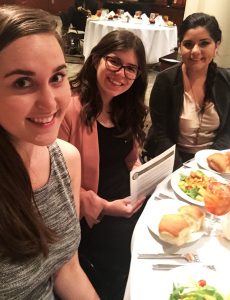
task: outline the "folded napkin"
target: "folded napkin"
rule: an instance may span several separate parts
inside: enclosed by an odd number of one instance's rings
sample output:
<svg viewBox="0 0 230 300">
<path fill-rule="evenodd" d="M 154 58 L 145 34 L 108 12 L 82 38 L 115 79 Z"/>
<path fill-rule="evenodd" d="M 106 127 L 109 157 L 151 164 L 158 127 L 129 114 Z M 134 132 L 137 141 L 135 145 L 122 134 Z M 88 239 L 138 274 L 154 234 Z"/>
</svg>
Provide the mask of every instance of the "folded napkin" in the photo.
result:
<svg viewBox="0 0 230 300">
<path fill-rule="evenodd" d="M 147 15 L 145 13 L 141 15 L 141 18 L 144 23 L 149 23 L 149 19 Z"/>
<path fill-rule="evenodd" d="M 156 17 L 155 20 L 155 25 L 162 26 L 166 25 L 165 24 L 165 23 L 161 15 L 160 15 Z"/>
<path fill-rule="evenodd" d="M 129 17 L 131 20 L 132 17 L 129 12 L 126 11 L 124 14 L 125 17 Z"/>
<path fill-rule="evenodd" d="M 115 13 L 114 11 L 110 11 L 107 15 L 107 17 L 111 16 L 114 17 Z"/>
</svg>

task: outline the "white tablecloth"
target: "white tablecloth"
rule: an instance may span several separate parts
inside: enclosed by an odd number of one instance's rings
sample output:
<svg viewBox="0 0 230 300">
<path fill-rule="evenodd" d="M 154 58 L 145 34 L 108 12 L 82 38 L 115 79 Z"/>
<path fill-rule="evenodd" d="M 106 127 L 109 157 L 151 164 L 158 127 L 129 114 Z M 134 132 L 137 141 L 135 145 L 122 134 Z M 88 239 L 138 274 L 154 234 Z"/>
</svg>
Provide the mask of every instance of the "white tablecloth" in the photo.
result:
<svg viewBox="0 0 230 300">
<path fill-rule="evenodd" d="M 120 21 L 112 21 L 108 20 L 100 21 L 101 20 L 95 21 L 89 19 L 87 22 L 85 32 L 83 53 L 86 59 L 89 55 L 93 47 L 99 42 L 102 37 L 111 31 L 116 30 L 122 29 L 126 29 L 131 31 L 135 34 L 140 37 L 144 45 L 148 64 L 153 64 L 158 62 L 159 58 L 172 52 L 172 49 L 177 46 L 177 27 L 158 26 L 151 24 L 141 24 L 127 23 Z"/>
<path fill-rule="evenodd" d="M 196 252 L 199 256 L 202 263 L 213 264 L 216 266 L 216 270 L 222 272 L 225 270 L 230 268 L 230 241 L 222 237 L 210 236 L 203 236 L 201 239 L 191 243 L 186 244 L 179 248 L 175 246 L 164 243 L 158 243 L 156 239 L 149 232 L 147 225 L 149 219 L 153 213 L 153 206 L 156 201 L 164 201 L 162 200 L 156 200 L 155 197 L 160 192 L 164 193 L 174 198 L 175 196 L 170 184 L 170 176 L 157 186 L 157 187 L 147 204 L 135 227 L 132 239 L 131 250 L 132 256 L 129 275 L 124 300 L 151 300 L 155 299 L 162 300 L 168 300 L 169 295 L 165 296 L 164 291 L 164 286 L 166 271 L 152 270 L 152 264 L 157 263 L 164 263 L 166 260 L 138 259 L 138 253 L 150 253 L 175 252 L 179 253 Z M 175 263 L 175 261 L 171 259 L 170 263 Z M 227 276 L 222 280 L 229 280 Z M 180 264 L 185 262 L 180 260 Z M 157 298 L 153 296 L 158 294 Z"/>
</svg>

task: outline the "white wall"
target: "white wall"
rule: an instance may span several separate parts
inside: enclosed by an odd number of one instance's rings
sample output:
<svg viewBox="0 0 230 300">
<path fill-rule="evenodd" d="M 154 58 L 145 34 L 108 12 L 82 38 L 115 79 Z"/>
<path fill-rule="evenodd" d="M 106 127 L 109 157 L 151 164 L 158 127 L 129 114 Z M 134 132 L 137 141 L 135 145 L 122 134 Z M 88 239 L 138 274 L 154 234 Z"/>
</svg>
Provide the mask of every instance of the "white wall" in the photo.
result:
<svg viewBox="0 0 230 300">
<path fill-rule="evenodd" d="M 191 14 L 195 12 L 203 12 L 215 16 L 219 24 L 222 31 L 222 42 L 215 60 L 219 66 L 226 67 L 230 67 L 230 35 L 228 34 L 228 30 L 230 27 L 230 19 L 229 15 L 230 9 L 230 0 L 187 0 L 185 8 L 184 18 Z"/>
</svg>

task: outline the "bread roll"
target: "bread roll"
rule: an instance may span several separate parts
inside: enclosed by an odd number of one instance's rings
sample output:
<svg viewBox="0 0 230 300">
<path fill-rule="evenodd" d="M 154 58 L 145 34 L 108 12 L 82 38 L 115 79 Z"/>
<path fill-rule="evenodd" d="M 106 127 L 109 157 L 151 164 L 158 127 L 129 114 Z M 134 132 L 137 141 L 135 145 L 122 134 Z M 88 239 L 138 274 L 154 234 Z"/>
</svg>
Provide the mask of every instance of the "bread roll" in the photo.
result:
<svg viewBox="0 0 230 300">
<path fill-rule="evenodd" d="M 230 172 L 230 152 L 222 153 L 218 153 L 218 152 L 208 156 L 207 158 L 208 166 L 212 169 L 220 173 L 226 173 Z"/>
<path fill-rule="evenodd" d="M 163 215 L 163 216 L 160 221 L 158 229 L 159 229 L 159 237 L 160 239 L 169 243 L 172 244 L 179 246 L 189 241 L 191 235 L 191 230 L 189 224 L 181 214 L 166 214 L 168 215 Z"/>
<path fill-rule="evenodd" d="M 192 232 L 195 232 L 200 230 L 203 224 L 204 219 L 205 215 L 204 211 L 199 207 L 194 205 L 187 205 L 180 207 L 178 210 L 179 213 L 183 215 L 185 219 L 189 224 Z"/>
</svg>

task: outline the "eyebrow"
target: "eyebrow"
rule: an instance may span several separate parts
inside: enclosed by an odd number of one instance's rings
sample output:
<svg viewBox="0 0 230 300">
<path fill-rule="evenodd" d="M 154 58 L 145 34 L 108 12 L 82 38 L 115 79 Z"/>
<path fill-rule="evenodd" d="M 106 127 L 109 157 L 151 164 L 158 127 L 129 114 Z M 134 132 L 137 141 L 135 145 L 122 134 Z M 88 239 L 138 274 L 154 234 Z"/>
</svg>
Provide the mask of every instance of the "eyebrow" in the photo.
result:
<svg viewBox="0 0 230 300">
<path fill-rule="evenodd" d="M 122 59 L 117 56 L 113 56 L 107 55 L 107 57 L 112 58 L 114 58 L 118 60 L 123 64 L 123 63 Z M 130 63 L 127 63 L 126 66 L 130 66 L 137 67 L 138 69 L 138 65 Z"/>
<path fill-rule="evenodd" d="M 4 78 L 10 77 L 10 76 L 14 75 L 18 75 L 31 76 L 35 75 L 35 72 L 25 70 L 21 69 L 16 69 L 12 71 L 6 74 L 5 74 Z M 54 69 L 53 72 L 54 73 L 63 69 L 67 69 L 67 68 L 66 64 L 62 64 L 64 65 L 61 65 Z"/>
<path fill-rule="evenodd" d="M 212 40 L 212 39 L 208 37 L 206 38 L 200 39 L 199 42 L 202 41 L 207 41 L 208 39 L 208 41 Z M 190 39 L 186 39 L 186 40 L 181 41 L 184 42 L 188 42 L 186 41 L 192 42 L 194 41 Z"/>
</svg>

